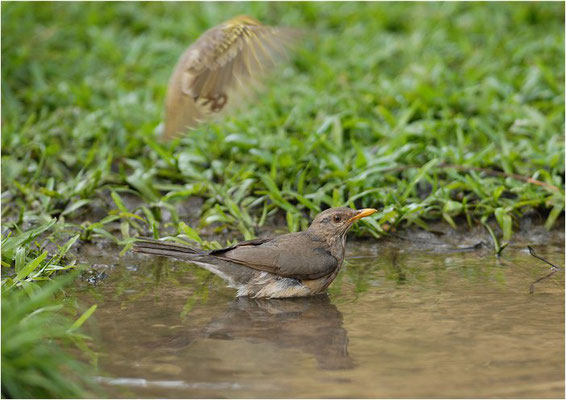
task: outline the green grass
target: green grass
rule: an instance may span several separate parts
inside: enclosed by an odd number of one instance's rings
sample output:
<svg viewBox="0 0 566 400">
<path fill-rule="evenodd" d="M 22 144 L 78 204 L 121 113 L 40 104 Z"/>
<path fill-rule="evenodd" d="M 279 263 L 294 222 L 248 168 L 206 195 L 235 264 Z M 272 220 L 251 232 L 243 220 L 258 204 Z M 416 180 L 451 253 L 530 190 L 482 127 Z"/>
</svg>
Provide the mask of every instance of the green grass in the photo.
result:
<svg viewBox="0 0 566 400">
<path fill-rule="evenodd" d="M 39 238 L 54 227 L 56 219 L 52 220 L 33 229 L 22 232 L 16 229 L 2 238 L 2 278 L 1 282 L 2 312 L 1 334 L 2 362 L 2 398 L 38 398 L 81 397 L 88 394 L 87 389 L 94 393 L 94 386 L 90 376 L 92 370 L 86 363 L 78 361 L 69 349 L 76 346 L 91 356 L 92 363 L 96 363 L 96 354 L 88 346 L 89 337 L 77 331 L 96 309 L 96 305 L 92 306 L 73 322 L 72 315 L 77 313 L 79 306 L 66 298 L 63 289 L 77 277 L 76 263 L 69 251 L 80 237 L 76 234 L 51 254 L 40 245 Z M 72 273 L 57 277 L 63 271 Z"/>
<path fill-rule="evenodd" d="M 483 224 L 494 239 L 497 254 L 501 252 L 526 213 L 536 213 L 549 230 L 564 212 L 564 5 L 559 3 L 419 3 L 403 4 L 381 3 L 127 3 L 2 3 L 2 237 L 3 305 L 19 292 L 30 297 L 42 289 L 41 281 L 75 265 L 71 255 L 78 241 L 111 240 L 127 251 L 136 235 L 183 235 L 206 246 L 218 246 L 200 239 L 213 232 L 251 238 L 273 223 L 292 231 L 305 228 L 310 218 L 326 207 L 343 205 L 380 208 L 376 218 L 364 220 L 353 229 L 359 235 L 378 237 L 414 224 L 426 229 L 431 221 L 445 220 L 450 226 Z M 180 54 L 203 30 L 244 12 L 266 23 L 308 30 L 291 63 L 284 65 L 261 96 L 246 109 L 209 123 L 171 143 L 160 143 L 153 132 L 161 121 L 167 80 Z"/>
<path fill-rule="evenodd" d="M 77 309 L 66 302 L 59 292 L 76 277 L 76 273 L 55 280 L 51 280 L 34 289 L 26 285 L 26 290 L 20 290 L 3 283 L 2 288 L 2 318 L 1 331 L 2 361 L 1 386 L 2 398 L 74 398 L 97 392 L 91 377 L 92 371 L 88 364 L 83 361 L 78 361 L 75 354 L 69 350 L 76 346 L 92 356 L 92 362 L 96 363 L 96 354 L 90 350 L 87 343 L 90 338 L 77 331 L 96 309 L 96 305 L 91 307 L 72 323 L 69 312 Z"/>
<path fill-rule="evenodd" d="M 178 205 L 193 195 L 204 198 L 196 229 L 208 226 L 238 230 L 244 237 L 252 237 L 273 213 L 285 216 L 289 230 L 303 229 L 314 214 L 329 206 L 379 207 L 379 216 L 357 227 L 359 234 L 383 235 L 382 225 L 398 227 L 443 219 L 453 226 L 464 221 L 473 226 L 488 217 L 496 221 L 505 240 L 509 240 L 523 213 L 535 209 L 544 216 L 549 229 L 564 208 L 564 62 L 564 10 L 561 4 L 191 4 L 132 4 L 6 4 L 2 6 L 2 123 L 2 165 L 3 221 L 28 226 L 59 218 L 52 230 L 68 230 L 86 239 L 99 236 L 127 245 L 133 236 L 151 230 L 158 237 L 167 226 L 180 233 Z M 152 131 L 161 120 L 166 81 L 179 54 L 203 30 L 241 12 L 254 15 L 266 23 L 310 29 L 292 63 L 282 69 L 267 91 L 248 109 L 200 127 L 181 140 L 165 144 L 157 142 Z M 126 193 L 140 198 L 132 208 L 119 200 Z M 513 178 L 513 174 L 543 182 L 545 187 Z M 108 215 L 93 217 L 92 207 L 102 208 Z M 83 225 L 65 223 L 78 217 Z"/>
</svg>

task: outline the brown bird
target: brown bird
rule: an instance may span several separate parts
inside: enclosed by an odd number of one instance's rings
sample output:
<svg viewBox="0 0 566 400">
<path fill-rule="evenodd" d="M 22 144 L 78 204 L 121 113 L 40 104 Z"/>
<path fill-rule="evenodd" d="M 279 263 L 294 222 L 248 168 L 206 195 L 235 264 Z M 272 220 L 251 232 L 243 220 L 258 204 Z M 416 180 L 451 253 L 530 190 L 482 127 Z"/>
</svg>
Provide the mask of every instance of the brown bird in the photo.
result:
<svg viewBox="0 0 566 400">
<path fill-rule="evenodd" d="M 142 239 L 136 243 L 133 250 L 137 252 L 171 257 L 197 264 L 227 281 L 229 286 L 238 289 L 237 296 L 248 296 L 258 298 L 277 298 L 309 296 L 324 292 L 337 275 L 344 260 L 345 246 L 347 232 L 355 221 L 375 213 L 375 209 L 356 210 L 344 207 L 339 207 L 326 210 L 317 215 L 307 230 L 300 232 L 286 234 L 272 238 L 255 239 L 239 243 L 223 249 L 208 251 L 200 251 L 187 246 L 154 240 Z"/>
<path fill-rule="evenodd" d="M 231 103 L 235 103 L 233 97 L 241 96 L 253 86 L 265 72 L 272 70 L 279 60 L 286 56 L 287 50 L 297 36 L 297 30 L 265 26 L 250 16 L 239 16 L 206 31 L 201 37 L 186 50 L 180 58 L 169 81 L 165 107 L 165 126 L 162 134 L 164 139 L 168 139 L 197 126 L 200 121 L 223 110 Z"/>
</svg>

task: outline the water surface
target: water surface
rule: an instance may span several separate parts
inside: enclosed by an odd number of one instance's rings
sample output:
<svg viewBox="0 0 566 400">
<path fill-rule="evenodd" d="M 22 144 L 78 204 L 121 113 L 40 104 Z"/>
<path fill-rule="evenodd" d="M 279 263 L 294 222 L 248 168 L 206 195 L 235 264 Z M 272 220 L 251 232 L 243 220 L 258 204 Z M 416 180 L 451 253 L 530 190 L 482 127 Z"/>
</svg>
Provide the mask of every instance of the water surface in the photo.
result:
<svg viewBox="0 0 566 400">
<path fill-rule="evenodd" d="M 98 309 L 89 325 L 96 349 L 101 352 L 99 360 L 99 378 L 110 397 L 167 397 L 171 398 L 212 397 L 250 398 L 255 397 L 435 397 L 564 398 L 564 275 L 563 270 L 536 285 L 534 294 L 529 293 L 530 283 L 549 272 L 548 266 L 529 255 L 525 243 L 513 243 L 499 261 L 486 246 L 470 251 L 458 251 L 478 242 L 475 238 L 449 237 L 438 243 L 428 234 L 420 239 L 349 242 L 345 266 L 327 295 L 293 300 L 257 300 L 234 297 L 235 291 L 225 287 L 222 280 L 197 267 L 156 257 L 128 254 L 121 258 L 98 257 L 96 251 L 88 255 L 92 262 L 101 262 L 93 270 L 94 276 L 108 276 L 95 284 L 83 282 L 77 293 L 85 305 L 97 303 Z M 563 234 L 536 242 L 536 253 L 562 266 L 564 257 Z"/>
</svg>

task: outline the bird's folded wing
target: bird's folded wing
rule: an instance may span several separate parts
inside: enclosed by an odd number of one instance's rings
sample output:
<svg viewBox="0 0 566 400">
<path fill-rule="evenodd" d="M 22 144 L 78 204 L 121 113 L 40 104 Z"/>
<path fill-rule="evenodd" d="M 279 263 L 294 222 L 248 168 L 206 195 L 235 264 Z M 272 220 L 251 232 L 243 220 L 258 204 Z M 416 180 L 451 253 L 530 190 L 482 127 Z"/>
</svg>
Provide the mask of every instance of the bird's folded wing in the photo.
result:
<svg viewBox="0 0 566 400">
<path fill-rule="evenodd" d="M 301 279 L 317 279 L 333 272 L 338 267 L 338 260 L 325 249 L 320 242 L 313 242 L 305 238 L 305 240 L 283 241 L 268 241 L 258 245 L 238 245 L 231 249 L 215 254 L 217 257 L 244 265 L 255 269 L 272 273 L 286 277 Z"/>
</svg>

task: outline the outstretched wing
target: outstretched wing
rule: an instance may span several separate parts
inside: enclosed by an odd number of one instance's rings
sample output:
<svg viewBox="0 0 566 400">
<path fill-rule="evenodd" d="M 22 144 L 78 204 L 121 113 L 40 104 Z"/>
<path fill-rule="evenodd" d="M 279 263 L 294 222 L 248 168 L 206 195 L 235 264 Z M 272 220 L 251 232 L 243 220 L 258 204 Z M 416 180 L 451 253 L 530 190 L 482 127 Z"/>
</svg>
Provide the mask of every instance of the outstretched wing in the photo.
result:
<svg viewBox="0 0 566 400">
<path fill-rule="evenodd" d="M 239 17 L 207 31 L 185 52 L 179 61 L 169 84 L 166 105 L 166 124 L 163 138 L 169 138 L 192 127 L 211 115 L 223 111 L 236 98 L 244 95 L 259 83 L 261 77 L 271 70 L 281 59 L 286 57 L 288 50 L 297 36 L 297 30 L 264 26 L 247 17 Z"/>
</svg>

